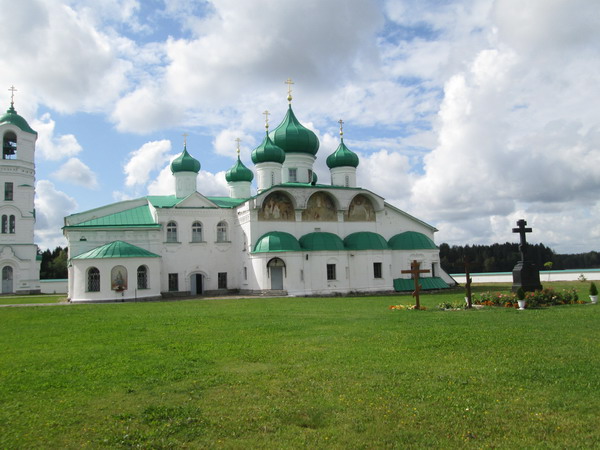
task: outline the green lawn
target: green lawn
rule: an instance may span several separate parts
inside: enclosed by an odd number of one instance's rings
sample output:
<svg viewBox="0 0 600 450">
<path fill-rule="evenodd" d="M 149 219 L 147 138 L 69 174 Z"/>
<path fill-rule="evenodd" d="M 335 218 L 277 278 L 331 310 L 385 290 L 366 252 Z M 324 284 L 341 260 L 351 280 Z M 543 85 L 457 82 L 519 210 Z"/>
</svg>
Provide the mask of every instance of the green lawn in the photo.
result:
<svg viewBox="0 0 600 450">
<path fill-rule="evenodd" d="M 597 417 L 600 410 L 600 306 L 586 304 L 520 311 L 504 308 L 445 312 L 434 308 L 439 302 L 459 300 L 465 295 L 460 291 L 421 296 L 427 311 L 389 311 L 389 305 L 412 303 L 411 296 L 338 298 L 231 299 L 166 302 L 0 308 L 0 448 L 140 447 L 145 448 L 279 448 L 534 447 L 567 448 L 600 446 L 600 430 Z M 574 284 L 586 297 L 587 284 Z M 491 289 L 508 289 L 505 284 Z"/>
</svg>

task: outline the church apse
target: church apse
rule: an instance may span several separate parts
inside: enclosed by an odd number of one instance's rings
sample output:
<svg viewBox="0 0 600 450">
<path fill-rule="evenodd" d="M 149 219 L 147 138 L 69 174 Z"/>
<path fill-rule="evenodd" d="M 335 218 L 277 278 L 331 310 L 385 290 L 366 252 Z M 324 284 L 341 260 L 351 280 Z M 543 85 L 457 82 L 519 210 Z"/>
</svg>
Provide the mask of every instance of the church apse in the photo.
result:
<svg viewBox="0 0 600 450">
<path fill-rule="evenodd" d="M 375 221 L 376 217 L 375 210 L 371 201 L 367 196 L 361 194 L 357 194 L 353 199 L 349 206 L 348 211 L 344 213 L 344 220 L 349 222 Z"/>
<path fill-rule="evenodd" d="M 266 197 L 261 208 L 258 213 L 258 220 L 267 221 L 295 221 L 295 213 L 293 204 L 290 198 L 285 194 L 281 192 L 274 192 Z"/>
<path fill-rule="evenodd" d="M 317 192 L 309 198 L 306 209 L 302 213 L 302 221 L 337 221 L 337 209 L 333 200 L 328 194 L 321 192 Z"/>
</svg>

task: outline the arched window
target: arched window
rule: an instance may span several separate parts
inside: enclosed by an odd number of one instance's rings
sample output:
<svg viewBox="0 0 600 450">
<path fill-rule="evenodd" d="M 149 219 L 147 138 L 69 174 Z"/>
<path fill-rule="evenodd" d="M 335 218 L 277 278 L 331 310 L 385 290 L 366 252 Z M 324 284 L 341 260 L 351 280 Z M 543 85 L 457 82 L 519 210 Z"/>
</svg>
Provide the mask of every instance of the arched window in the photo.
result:
<svg viewBox="0 0 600 450">
<path fill-rule="evenodd" d="M 217 242 L 227 242 L 228 240 L 228 227 L 226 221 L 222 221 L 217 224 Z"/>
<path fill-rule="evenodd" d="M 17 151 L 17 137 L 15 133 L 10 131 L 5 133 L 3 138 L 2 159 L 15 159 Z"/>
<path fill-rule="evenodd" d="M 4 234 L 8 233 L 8 216 L 6 215 L 2 215 L 1 233 Z"/>
<path fill-rule="evenodd" d="M 138 267 L 137 272 L 137 288 L 140 289 L 147 289 L 148 287 L 148 268 L 144 265 L 142 265 Z"/>
<path fill-rule="evenodd" d="M 9 222 L 9 233 L 14 234 L 15 232 L 16 224 L 16 220 L 14 215 L 10 215 Z"/>
<path fill-rule="evenodd" d="M 88 268 L 87 281 L 87 292 L 100 292 L 100 273 L 98 269 L 94 267 Z"/>
<path fill-rule="evenodd" d="M 192 225 L 192 242 L 201 242 L 203 241 L 202 230 L 202 223 L 198 221 L 194 221 Z"/>
<path fill-rule="evenodd" d="M 166 229 L 167 233 L 166 238 L 166 242 L 178 242 L 177 237 L 177 226 L 176 222 L 172 221 L 171 221 L 167 223 L 167 227 Z"/>
</svg>

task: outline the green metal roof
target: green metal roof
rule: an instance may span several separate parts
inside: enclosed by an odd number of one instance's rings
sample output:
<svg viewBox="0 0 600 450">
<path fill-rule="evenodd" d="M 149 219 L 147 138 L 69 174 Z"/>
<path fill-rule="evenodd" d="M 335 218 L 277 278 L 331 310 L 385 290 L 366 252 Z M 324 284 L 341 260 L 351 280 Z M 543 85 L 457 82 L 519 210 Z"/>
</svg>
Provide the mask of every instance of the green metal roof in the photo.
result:
<svg viewBox="0 0 600 450">
<path fill-rule="evenodd" d="M 271 133 L 271 137 L 275 145 L 281 148 L 287 153 L 304 153 L 316 155 L 319 147 L 319 142 L 317 137 L 314 132 L 303 126 L 294 115 L 290 104 L 287 113 L 280 125 Z"/>
<path fill-rule="evenodd" d="M 344 239 L 344 244 L 347 250 L 383 250 L 388 249 L 387 241 L 379 234 L 371 232 L 357 232 L 349 235 Z"/>
<path fill-rule="evenodd" d="M 96 259 L 119 258 L 152 257 L 160 257 L 160 256 L 144 249 L 122 241 L 114 241 L 86 252 L 71 259 Z"/>
<path fill-rule="evenodd" d="M 344 244 L 340 237 L 332 233 L 324 232 L 314 232 L 302 236 L 299 241 L 302 248 L 311 251 L 320 251 L 327 250 L 332 251 L 345 250 Z"/>
<path fill-rule="evenodd" d="M 428 249 L 436 249 L 438 248 L 430 238 L 421 233 L 413 231 L 407 231 L 393 236 L 388 242 L 389 248 L 396 250 L 405 250 Z"/>
<path fill-rule="evenodd" d="M 170 195 L 168 196 L 146 196 L 147 200 L 155 207 L 160 208 L 171 208 L 175 206 L 184 199 L 178 198 L 174 195 Z M 226 197 L 205 197 L 216 205 L 221 208 L 232 208 L 237 206 L 246 201 L 248 199 L 242 199 Z"/>
<path fill-rule="evenodd" d="M 352 167 L 356 168 L 359 164 L 359 159 L 357 155 L 353 152 L 347 148 L 342 139 L 341 142 L 335 152 L 328 156 L 326 160 L 326 163 L 329 168 L 346 167 Z"/>
<path fill-rule="evenodd" d="M 419 277 L 419 283 L 422 287 L 423 290 L 445 289 L 449 288 L 449 285 L 439 277 L 431 277 L 423 278 Z M 414 291 L 414 279 L 405 279 L 399 278 L 393 280 L 394 290 L 397 291 Z"/>
<path fill-rule="evenodd" d="M 269 232 L 265 234 L 258 239 L 254 248 L 253 252 L 274 252 L 297 251 L 302 251 L 299 241 L 292 235 L 285 232 L 273 231 L 275 232 Z"/>
<path fill-rule="evenodd" d="M 184 150 L 171 164 L 171 169 L 172 173 L 183 172 L 192 172 L 199 173 L 201 166 L 199 161 L 191 156 L 187 151 L 186 145 L 184 146 Z"/>
<path fill-rule="evenodd" d="M 251 157 L 254 164 L 266 162 L 270 162 L 283 163 L 285 160 L 285 152 L 281 148 L 274 144 L 268 134 L 267 134 L 264 140 L 257 148 L 252 151 Z"/>
<path fill-rule="evenodd" d="M 10 107 L 5 114 L 0 117 L 0 124 L 5 123 L 9 123 L 18 127 L 23 131 L 31 133 L 37 135 L 38 133 L 30 127 L 26 120 L 22 116 L 18 115 L 12 102 Z"/>
<path fill-rule="evenodd" d="M 92 219 L 75 225 L 65 226 L 68 229 L 84 227 L 99 227 L 126 226 L 149 227 L 160 227 L 160 225 L 155 222 L 149 209 L 148 205 L 143 205 L 137 207 L 116 213 Z"/>
<path fill-rule="evenodd" d="M 244 165 L 241 161 L 239 155 L 238 156 L 237 161 L 233 167 L 226 172 L 225 177 L 227 182 L 232 182 L 245 181 L 250 182 L 253 180 L 254 176 L 253 172 Z"/>
</svg>

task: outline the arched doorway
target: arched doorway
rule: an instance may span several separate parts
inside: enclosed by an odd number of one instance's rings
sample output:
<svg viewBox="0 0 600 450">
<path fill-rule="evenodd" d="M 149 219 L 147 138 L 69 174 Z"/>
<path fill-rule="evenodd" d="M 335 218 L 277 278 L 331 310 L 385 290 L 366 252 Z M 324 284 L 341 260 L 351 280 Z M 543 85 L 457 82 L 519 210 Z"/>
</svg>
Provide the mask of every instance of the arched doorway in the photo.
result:
<svg viewBox="0 0 600 450">
<path fill-rule="evenodd" d="M 204 289 L 204 275 L 200 273 L 194 273 L 190 275 L 190 293 L 193 295 L 200 295 L 203 293 Z"/>
<path fill-rule="evenodd" d="M 284 290 L 283 285 L 284 271 L 286 267 L 284 261 L 279 258 L 273 258 L 268 262 L 267 266 L 269 271 L 269 275 L 271 280 L 271 290 Z"/>
<path fill-rule="evenodd" d="M 2 268 L 2 293 L 13 293 L 13 270 L 11 266 L 6 266 Z"/>
</svg>

